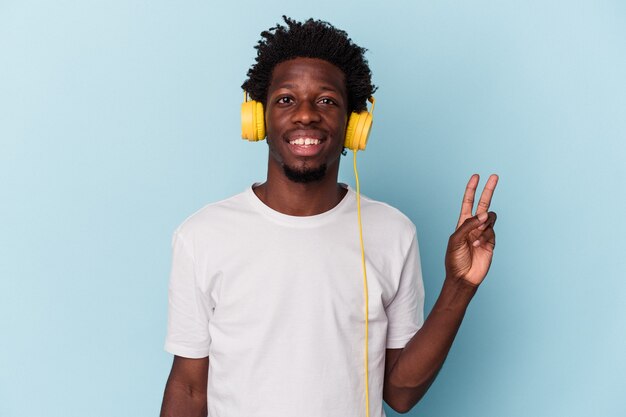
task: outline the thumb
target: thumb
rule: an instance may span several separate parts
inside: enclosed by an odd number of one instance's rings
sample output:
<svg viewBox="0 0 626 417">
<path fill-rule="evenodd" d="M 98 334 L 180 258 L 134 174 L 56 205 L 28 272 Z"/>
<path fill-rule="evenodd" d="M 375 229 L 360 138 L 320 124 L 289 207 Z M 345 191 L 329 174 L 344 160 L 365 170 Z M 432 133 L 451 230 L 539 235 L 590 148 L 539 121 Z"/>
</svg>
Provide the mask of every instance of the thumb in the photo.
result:
<svg viewBox="0 0 626 417">
<path fill-rule="evenodd" d="M 475 216 L 467 218 L 456 230 L 452 235 L 450 239 L 451 243 L 456 244 L 462 243 L 467 237 L 469 233 L 483 224 L 489 217 L 487 212 L 481 212 Z"/>
</svg>

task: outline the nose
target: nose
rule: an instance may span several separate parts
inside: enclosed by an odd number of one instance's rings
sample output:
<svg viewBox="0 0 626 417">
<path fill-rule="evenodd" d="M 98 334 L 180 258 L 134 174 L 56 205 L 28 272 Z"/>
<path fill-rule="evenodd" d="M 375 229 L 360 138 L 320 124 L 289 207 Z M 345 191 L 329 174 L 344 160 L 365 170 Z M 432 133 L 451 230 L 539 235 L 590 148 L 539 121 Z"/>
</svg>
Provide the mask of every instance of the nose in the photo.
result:
<svg viewBox="0 0 626 417">
<path fill-rule="evenodd" d="M 304 125 L 307 125 L 321 121 L 321 117 L 315 103 L 313 103 L 307 100 L 303 100 L 298 102 L 292 116 L 292 122 L 297 123 Z"/>
</svg>

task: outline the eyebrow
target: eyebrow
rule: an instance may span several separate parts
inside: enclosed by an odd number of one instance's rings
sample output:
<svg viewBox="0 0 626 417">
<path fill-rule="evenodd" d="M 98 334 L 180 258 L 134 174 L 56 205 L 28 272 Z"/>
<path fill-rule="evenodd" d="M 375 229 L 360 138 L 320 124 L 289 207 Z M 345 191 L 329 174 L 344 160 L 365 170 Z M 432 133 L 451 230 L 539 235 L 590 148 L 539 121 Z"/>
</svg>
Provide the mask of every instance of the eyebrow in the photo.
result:
<svg viewBox="0 0 626 417">
<path fill-rule="evenodd" d="M 334 87 L 330 86 L 326 86 L 324 85 L 320 87 L 321 90 L 334 92 L 339 93 L 340 93 L 338 89 Z M 293 89 L 297 87 L 297 85 L 295 84 L 291 84 L 287 83 L 289 84 L 283 84 L 277 87 L 277 89 L 283 88 L 288 89 Z"/>
</svg>

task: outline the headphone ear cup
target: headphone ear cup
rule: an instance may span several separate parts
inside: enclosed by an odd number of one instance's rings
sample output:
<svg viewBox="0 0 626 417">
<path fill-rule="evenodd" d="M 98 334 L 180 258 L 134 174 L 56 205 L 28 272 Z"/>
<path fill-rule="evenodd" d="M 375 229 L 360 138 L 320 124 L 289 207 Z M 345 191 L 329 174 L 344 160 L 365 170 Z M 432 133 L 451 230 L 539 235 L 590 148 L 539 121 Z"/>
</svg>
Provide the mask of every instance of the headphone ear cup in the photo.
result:
<svg viewBox="0 0 626 417">
<path fill-rule="evenodd" d="M 373 120 L 371 112 L 363 111 L 359 113 L 352 112 L 349 119 L 345 138 L 344 147 L 354 151 L 365 150 Z"/>
<path fill-rule="evenodd" d="M 344 145 L 344 147 L 351 150 L 355 150 L 353 143 L 356 125 L 357 123 L 358 113 L 352 112 L 349 118 L 348 124 L 346 130 Z"/>
<path fill-rule="evenodd" d="M 262 103 L 252 100 L 251 101 L 242 102 L 241 111 L 242 138 L 249 141 L 259 141 L 264 139 L 266 135 L 264 123 L 264 112 Z"/>
</svg>

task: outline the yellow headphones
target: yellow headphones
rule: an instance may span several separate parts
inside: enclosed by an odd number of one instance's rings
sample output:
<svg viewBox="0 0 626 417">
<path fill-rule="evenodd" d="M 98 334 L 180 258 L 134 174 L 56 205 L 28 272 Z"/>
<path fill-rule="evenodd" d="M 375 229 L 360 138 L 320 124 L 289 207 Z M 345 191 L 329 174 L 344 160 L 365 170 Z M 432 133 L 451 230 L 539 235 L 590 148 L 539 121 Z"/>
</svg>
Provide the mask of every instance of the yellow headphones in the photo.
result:
<svg viewBox="0 0 626 417">
<path fill-rule="evenodd" d="M 372 104 L 371 111 L 352 112 L 349 119 L 344 142 L 344 147 L 353 151 L 364 150 L 366 146 L 373 121 L 373 113 L 375 101 L 372 96 L 368 100 Z M 244 92 L 244 101 L 241 108 L 242 138 L 249 141 L 259 141 L 265 139 L 266 135 L 264 120 L 264 112 L 262 103 L 254 100 L 248 100 L 247 92 Z"/>
</svg>

